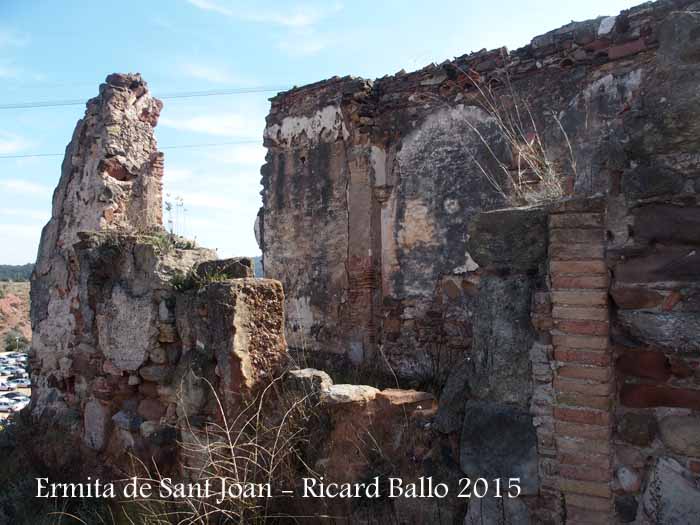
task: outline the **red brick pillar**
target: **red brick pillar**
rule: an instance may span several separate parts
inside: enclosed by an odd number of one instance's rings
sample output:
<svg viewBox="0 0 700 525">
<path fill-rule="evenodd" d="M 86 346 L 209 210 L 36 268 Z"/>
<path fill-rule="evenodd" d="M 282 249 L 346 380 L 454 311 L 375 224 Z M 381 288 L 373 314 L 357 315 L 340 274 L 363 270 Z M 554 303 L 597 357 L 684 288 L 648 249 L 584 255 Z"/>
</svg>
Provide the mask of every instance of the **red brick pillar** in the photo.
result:
<svg viewBox="0 0 700 525">
<path fill-rule="evenodd" d="M 555 404 L 554 410 L 555 441 L 559 473 L 559 487 L 564 497 L 566 524 L 592 523 L 599 524 L 615 523 L 611 491 L 612 471 L 611 427 L 614 396 L 611 350 L 609 339 L 608 274 L 604 260 L 605 242 L 605 203 L 601 200 L 570 201 L 558 207 L 549 217 L 549 245 L 553 327 L 551 331 L 555 362 L 554 383 Z"/>
</svg>

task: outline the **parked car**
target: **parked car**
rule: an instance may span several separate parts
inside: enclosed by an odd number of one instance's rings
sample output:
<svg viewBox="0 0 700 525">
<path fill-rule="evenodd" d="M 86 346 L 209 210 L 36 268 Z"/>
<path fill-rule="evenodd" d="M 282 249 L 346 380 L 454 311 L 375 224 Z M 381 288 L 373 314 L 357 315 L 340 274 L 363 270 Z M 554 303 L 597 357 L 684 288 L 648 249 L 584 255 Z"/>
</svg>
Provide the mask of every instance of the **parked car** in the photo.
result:
<svg viewBox="0 0 700 525">
<path fill-rule="evenodd" d="M 29 401 L 25 401 L 24 400 L 20 401 L 16 401 L 11 410 L 13 412 L 18 412 L 25 408 L 29 403 Z"/>
<path fill-rule="evenodd" d="M 31 383 L 29 379 L 27 378 L 18 378 L 16 379 L 11 379 L 7 382 L 16 388 L 19 387 L 30 387 Z"/>
<path fill-rule="evenodd" d="M 11 391 L 15 388 L 3 381 L 0 381 L 0 391 Z"/>
<path fill-rule="evenodd" d="M 0 412 L 10 412 L 14 410 L 14 408 L 17 404 L 17 402 L 13 400 L 4 399 L 0 399 Z"/>
<path fill-rule="evenodd" d="M 7 399 L 13 402 L 29 402 L 30 398 L 20 392 L 11 392 L 0 396 L 0 400 L 3 399 Z"/>
</svg>

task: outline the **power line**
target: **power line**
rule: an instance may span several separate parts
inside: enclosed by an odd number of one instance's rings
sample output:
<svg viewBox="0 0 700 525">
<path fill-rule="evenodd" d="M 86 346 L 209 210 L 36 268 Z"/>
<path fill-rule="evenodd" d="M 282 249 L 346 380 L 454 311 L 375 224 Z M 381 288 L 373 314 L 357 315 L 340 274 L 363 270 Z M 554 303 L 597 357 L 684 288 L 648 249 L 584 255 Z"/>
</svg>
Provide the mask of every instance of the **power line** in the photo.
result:
<svg viewBox="0 0 700 525">
<path fill-rule="evenodd" d="M 175 145 L 166 145 L 159 148 L 163 150 L 168 149 L 191 149 L 222 146 L 229 145 L 254 144 L 260 144 L 261 141 L 256 139 L 246 139 L 244 140 L 240 140 L 224 142 L 214 143 L 187 144 Z M 37 153 L 35 154 L 3 155 L 0 155 L 0 159 L 15 159 L 41 157 L 51 157 L 64 156 L 66 153 Z"/>
<path fill-rule="evenodd" d="M 278 92 L 290 89 L 290 86 L 259 86 L 255 87 L 226 89 L 218 90 L 196 91 L 164 94 L 156 97 L 160 99 L 169 99 L 190 98 L 231 95 L 253 93 Z M 68 100 L 40 101 L 4 104 L 0 105 L 0 110 L 17 109 L 28 109 L 54 107 L 72 106 L 85 105 L 85 99 L 70 99 Z"/>
</svg>

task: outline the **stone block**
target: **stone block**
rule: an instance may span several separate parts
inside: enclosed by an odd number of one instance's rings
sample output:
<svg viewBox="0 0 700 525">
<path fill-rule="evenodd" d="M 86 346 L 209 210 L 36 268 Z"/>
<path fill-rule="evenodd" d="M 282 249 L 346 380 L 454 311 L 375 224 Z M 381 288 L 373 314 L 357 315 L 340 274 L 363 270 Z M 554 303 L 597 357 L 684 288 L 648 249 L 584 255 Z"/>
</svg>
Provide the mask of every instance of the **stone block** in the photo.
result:
<svg viewBox="0 0 700 525">
<path fill-rule="evenodd" d="M 219 278 L 231 279 L 244 278 L 254 278 L 254 269 L 253 260 L 248 257 L 235 257 L 237 258 L 211 260 L 202 262 L 196 265 L 194 271 L 195 275 L 201 279 L 206 279 L 216 275 Z"/>
<path fill-rule="evenodd" d="M 653 308 L 661 304 L 664 300 L 664 295 L 654 290 L 643 287 L 636 287 L 614 286 L 610 291 L 613 300 L 618 307 L 625 309 L 634 309 Z"/>
<path fill-rule="evenodd" d="M 659 433 L 664 444 L 672 451 L 678 454 L 689 456 L 700 457 L 700 418 L 688 416 L 668 416 L 659 421 Z"/>
<path fill-rule="evenodd" d="M 166 365 L 148 365 L 141 368 L 139 371 L 140 376 L 146 381 L 157 383 L 167 383 L 171 378 L 174 370 L 173 367 Z"/>
<path fill-rule="evenodd" d="M 336 384 L 331 386 L 326 390 L 321 392 L 321 402 L 326 405 L 339 405 L 353 403 L 365 404 L 370 401 L 374 400 L 380 390 L 373 387 L 364 385 Z"/>
<path fill-rule="evenodd" d="M 636 350 L 631 349 L 626 351 L 618 357 L 615 367 L 618 372 L 625 375 L 651 379 L 664 382 L 671 377 L 671 365 L 669 360 L 662 351 Z"/>
<path fill-rule="evenodd" d="M 621 387 L 620 394 L 620 400 L 623 406 L 634 408 L 673 407 L 700 410 L 700 390 L 696 390 L 684 388 L 679 388 L 663 385 L 635 384 L 625 384 Z"/>
<path fill-rule="evenodd" d="M 109 406 L 97 400 L 94 399 L 87 402 L 84 407 L 83 424 L 83 441 L 89 448 L 100 451 L 106 446 L 110 424 L 110 410 Z"/>
<path fill-rule="evenodd" d="M 700 488 L 696 480 L 674 459 L 666 457 L 659 457 L 651 469 L 640 500 L 641 508 L 637 518 L 645 519 L 652 523 L 662 523 L 666 525 L 682 525 L 697 523 L 697 519 L 700 514 Z"/>
<path fill-rule="evenodd" d="M 694 312 L 657 312 L 638 310 L 620 310 L 617 316 L 620 324 L 630 332 L 642 344 L 667 348 L 677 353 L 697 354 L 700 350 L 700 340 L 697 336 L 700 332 L 700 315 Z"/>
<path fill-rule="evenodd" d="M 540 208 L 512 208 L 480 213 L 469 223 L 469 238 L 466 250 L 480 266 L 507 269 L 514 272 L 524 272 L 535 269 L 546 260 L 547 244 L 546 212 Z"/>
<path fill-rule="evenodd" d="M 653 415 L 647 414 L 628 413 L 621 416 L 616 424 L 617 436 L 624 441 L 642 447 L 646 447 L 651 445 L 657 433 L 657 422 Z"/>
<path fill-rule="evenodd" d="M 144 399 L 139 403 L 137 411 L 139 415 L 145 420 L 159 421 L 161 417 L 165 414 L 165 408 L 159 401 L 150 399 Z"/>
</svg>

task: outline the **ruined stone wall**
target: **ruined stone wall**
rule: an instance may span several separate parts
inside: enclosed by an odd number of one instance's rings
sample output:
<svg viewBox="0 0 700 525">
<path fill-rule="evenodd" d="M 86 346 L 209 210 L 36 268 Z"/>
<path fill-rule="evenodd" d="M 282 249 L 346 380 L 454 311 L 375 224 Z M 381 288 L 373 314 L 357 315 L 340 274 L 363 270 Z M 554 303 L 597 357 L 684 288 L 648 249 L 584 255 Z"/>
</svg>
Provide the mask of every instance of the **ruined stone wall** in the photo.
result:
<svg viewBox="0 0 700 525">
<path fill-rule="evenodd" d="M 61 177 L 54 193 L 51 219 L 43 229 L 31 288 L 32 348 L 43 382 L 37 385 L 41 411 L 49 405 L 56 405 L 59 412 L 62 408 L 61 396 L 52 395 L 50 382 L 63 380 L 64 371 L 70 367 L 70 355 L 80 343 L 77 336 L 91 325 L 91 319 L 84 319 L 80 312 L 79 273 L 74 246 L 79 240 L 77 233 L 87 231 L 129 229 L 143 231 L 161 226 L 161 202 L 163 162 L 162 154 L 158 151 L 153 133 L 162 105 L 160 101 L 151 97 L 146 84 L 138 75 L 110 75 L 100 87 L 100 95 L 88 101 L 84 118 L 78 122 L 62 165 Z"/>
<path fill-rule="evenodd" d="M 192 459 L 176 443 L 195 441 L 194 436 L 210 423 L 228 416 L 236 417 L 263 380 L 267 383 L 285 354 L 283 292 L 279 282 L 254 278 L 251 259 L 215 260 L 216 253 L 167 233 L 161 226 L 163 158 L 152 135 L 162 104 L 151 97 L 146 84 L 139 75 L 113 74 L 100 88 L 100 95 L 88 102 L 85 117 L 79 122 L 67 150 L 53 205 L 52 218 L 44 228 L 32 285 L 32 418 L 44 436 L 62 436 L 36 440 L 37 454 L 54 469 L 64 469 L 63 475 L 118 477 L 136 473 L 138 462 L 186 477 Z"/>
<path fill-rule="evenodd" d="M 624 11 L 620 15 L 571 24 L 533 39 L 530 45 L 510 53 L 482 51 L 411 73 L 402 72 L 373 81 L 349 77 L 331 79 L 292 90 L 273 98 L 264 138 L 269 153 L 263 171 L 264 193 L 257 229 L 267 275 L 282 280 L 287 294 L 289 344 L 310 351 L 332 353 L 331 362 L 346 357 L 357 363 L 374 359 L 381 348 L 380 366 L 387 362 L 402 376 L 416 378 L 434 375 L 437 363 L 448 363 L 471 348 L 478 283 L 473 272 L 477 267 L 467 247 L 467 227 L 477 212 L 507 205 L 484 177 L 474 159 L 492 173 L 499 171 L 475 129 L 505 163 L 515 162 L 468 74 L 484 85 L 503 90 L 504 79 L 530 106 L 549 157 L 560 162 L 568 191 L 583 195 L 604 192 L 620 184 L 632 187 L 647 170 L 649 156 L 632 172 L 630 147 L 652 147 L 659 134 L 689 134 L 694 126 L 690 87 L 697 64 L 689 28 L 683 45 L 678 44 L 674 28 L 682 18 L 696 24 L 691 1 L 661 1 Z M 672 156 L 658 155 L 654 163 L 694 162 L 690 154 Z M 616 242 L 625 243 L 625 224 L 615 225 Z M 643 138 L 647 126 L 657 126 L 651 137 Z M 575 161 L 575 171 L 568 161 L 570 143 Z M 556 115 L 566 133 L 567 141 L 552 115 Z M 684 124 L 669 123 L 670 114 Z M 616 181 L 624 169 L 631 173 Z"/>
</svg>

